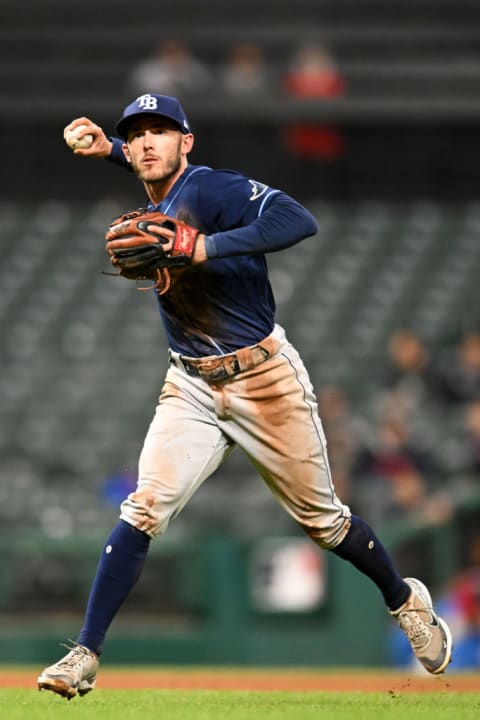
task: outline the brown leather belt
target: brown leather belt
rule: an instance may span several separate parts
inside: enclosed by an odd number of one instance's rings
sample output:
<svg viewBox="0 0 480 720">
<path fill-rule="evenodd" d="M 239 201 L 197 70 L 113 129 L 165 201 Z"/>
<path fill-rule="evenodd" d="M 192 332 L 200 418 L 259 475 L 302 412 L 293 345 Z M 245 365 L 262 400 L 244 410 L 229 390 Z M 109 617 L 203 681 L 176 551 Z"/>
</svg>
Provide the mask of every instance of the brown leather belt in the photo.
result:
<svg viewBox="0 0 480 720">
<path fill-rule="evenodd" d="M 200 377 L 209 383 L 214 384 L 251 369 L 275 355 L 279 347 L 279 342 L 270 335 L 255 345 L 245 347 L 229 354 L 218 356 L 207 356 L 196 358 L 179 355 L 175 353 L 170 353 L 170 361 L 177 367 L 184 370 L 189 376 Z"/>
</svg>

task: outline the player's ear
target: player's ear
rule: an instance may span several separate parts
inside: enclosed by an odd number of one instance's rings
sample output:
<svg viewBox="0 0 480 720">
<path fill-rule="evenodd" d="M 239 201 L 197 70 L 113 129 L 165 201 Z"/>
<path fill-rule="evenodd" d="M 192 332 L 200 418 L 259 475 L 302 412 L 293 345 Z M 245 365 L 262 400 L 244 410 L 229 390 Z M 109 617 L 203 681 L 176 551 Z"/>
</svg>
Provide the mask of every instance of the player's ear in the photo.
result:
<svg viewBox="0 0 480 720">
<path fill-rule="evenodd" d="M 193 146 L 194 142 L 194 138 L 193 134 L 189 133 L 184 135 L 183 134 L 182 142 L 182 146 L 183 154 L 187 155 L 191 150 Z"/>
<path fill-rule="evenodd" d="M 131 157 L 129 151 L 128 146 L 125 142 L 122 146 L 122 150 L 124 154 L 127 161 L 127 162 L 131 163 Z"/>
</svg>

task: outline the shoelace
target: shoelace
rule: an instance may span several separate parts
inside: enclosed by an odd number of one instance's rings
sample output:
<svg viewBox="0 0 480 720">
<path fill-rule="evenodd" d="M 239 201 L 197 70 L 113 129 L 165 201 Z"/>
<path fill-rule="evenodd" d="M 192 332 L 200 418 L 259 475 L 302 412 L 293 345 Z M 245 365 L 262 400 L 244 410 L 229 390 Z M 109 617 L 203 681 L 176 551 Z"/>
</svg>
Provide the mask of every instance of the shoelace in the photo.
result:
<svg viewBox="0 0 480 720">
<path fill-rule="evenodd" d="M 57 663 L 57 666 L 60 667 L 73 668 L 79 664 L 81 664 L 88 658 L 88 654 L 82 646 L 74 641 L 70 640 L 68 641 L 73 645 L 68 645 L 64 643 L 61 643 L 62 646 L 66 648 L 69 652 L 64 658 Z"/>
<path fill-rule="evenodd" d="M 398 616 L 398 621 L 401 627 L 405 632 L 412 645 L 415 650 L 422 650 L 428 645 L 432 637 L 432 632 L 421 618 L 418 609 L 404 609 Z M 424 612 L 428 611 L 427 607 Z"/>
</svg>

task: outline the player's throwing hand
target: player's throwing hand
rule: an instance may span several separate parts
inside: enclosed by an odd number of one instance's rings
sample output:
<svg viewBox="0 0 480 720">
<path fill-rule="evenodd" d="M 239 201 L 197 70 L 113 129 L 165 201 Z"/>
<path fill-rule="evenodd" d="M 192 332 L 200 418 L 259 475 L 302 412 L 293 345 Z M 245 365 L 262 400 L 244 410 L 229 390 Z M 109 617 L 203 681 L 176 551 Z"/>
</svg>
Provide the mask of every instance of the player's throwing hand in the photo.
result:
<svg viewBox="0 0 480 720">
<path fill-rule="evenodd" d="M 80 117 L 75 119 L 66 126 L 63 134 L 65 142 L 69 145 L 75 154 L 89 157 L 104 158 L 110 155 L 112 148 L 112 143 L 105 134 L 102 128 L 94 123 L 88 117 Z M 72 143 L 72 137 L 80 141 L 87 136 L 88 142 L 84 144 L 76 142 Z"/>
</svg>

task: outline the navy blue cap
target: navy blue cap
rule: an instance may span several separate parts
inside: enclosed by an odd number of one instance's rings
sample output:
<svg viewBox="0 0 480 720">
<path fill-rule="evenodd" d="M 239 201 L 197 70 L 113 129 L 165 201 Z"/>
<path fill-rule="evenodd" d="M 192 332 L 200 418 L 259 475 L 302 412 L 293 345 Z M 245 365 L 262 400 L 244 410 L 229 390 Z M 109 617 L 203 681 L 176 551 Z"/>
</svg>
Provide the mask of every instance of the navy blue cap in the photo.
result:
<svg viewBox="0 0 480 720">
<path fill-rule="evenodd" d="M 124 109 L 122 117 L 116 124 L 116 130 L 119 136 L 125 140 L 127 139 L 128 129 L 132 121 L 138 117 L 148 115 L 158 115 L 168 118 L 177 124 L 182 133 L 187 134 L 191 132 L 188 120 L 184 111 L 179 101 L 173 97 L 152 93 L 148 93 L 140 96 L 133 102 Z"/>
</svg>

